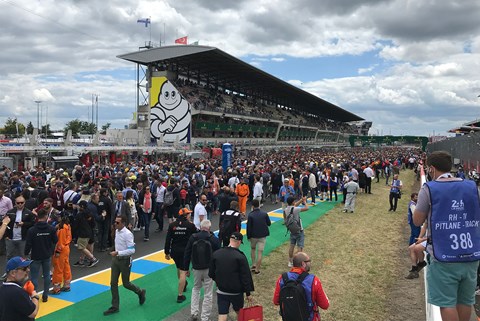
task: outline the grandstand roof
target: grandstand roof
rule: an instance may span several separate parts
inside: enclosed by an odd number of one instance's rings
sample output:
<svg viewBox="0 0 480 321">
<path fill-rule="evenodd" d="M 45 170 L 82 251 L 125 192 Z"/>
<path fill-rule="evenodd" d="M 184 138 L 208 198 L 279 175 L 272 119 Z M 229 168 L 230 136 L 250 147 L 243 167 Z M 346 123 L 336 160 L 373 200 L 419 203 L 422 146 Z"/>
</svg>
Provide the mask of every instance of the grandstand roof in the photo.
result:
<svg viewBox="0 0 480 321">
<path fill-rule="evenodd" d="M 162 70 L 166 69 L 176 71 L 181 75 L 189 75 L 193 79 L 197 79 L 199 75 L 202 81 L 233 91 L 266 99 L 291 108 L 318 115 L 325 118 L 346 122 L 363 120 L 364 119 L 335 105 L 271 75 L 239 59 L 234 57 L 219 49 L 214 47 L 194 45 L 175 45 L 143 50 L 117 56 L 118 58 L 148 66 L 153 65 Z"/>
</svg>

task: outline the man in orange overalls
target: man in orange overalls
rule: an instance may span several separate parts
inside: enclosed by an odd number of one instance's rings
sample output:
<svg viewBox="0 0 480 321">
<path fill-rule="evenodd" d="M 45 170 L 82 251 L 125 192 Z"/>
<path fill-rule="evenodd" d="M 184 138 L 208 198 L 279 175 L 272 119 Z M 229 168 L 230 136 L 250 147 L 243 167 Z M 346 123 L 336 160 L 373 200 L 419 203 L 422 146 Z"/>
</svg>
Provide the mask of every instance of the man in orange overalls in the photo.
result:
<svg viewBox="0 0 480 321">
<path fill-rule="evenodd" d="M 242 178 L 240 184 L 238 184 L 235 191 L 238 197 L 239 208 L 239 212 L 243 214 L 245 217 L 246 213 L 246 205 L 248 197 L 250 193 L 248 184 L 246 184 L 245 179 L 246 178 Z"/>
<path fill-rule="evenodd" d="M 53 263 L 54 269 L 52 279 L 53 285 L 53 289 L 51 294 L 58 294 L 62 291 L 66 292 L 70 291 L 70 284 L 72 277 L 70 265 L 69 260 L 70 248 L 69 246 L 72 239 L 71 228 L 69 224 L 68 217 L 62 217 L 58 226 L 57 235 L 58 241 L 55 248 L 55 254 L 53 258 Z M 63 287 L 61 286 L 63 280 Z"/>
</svg>

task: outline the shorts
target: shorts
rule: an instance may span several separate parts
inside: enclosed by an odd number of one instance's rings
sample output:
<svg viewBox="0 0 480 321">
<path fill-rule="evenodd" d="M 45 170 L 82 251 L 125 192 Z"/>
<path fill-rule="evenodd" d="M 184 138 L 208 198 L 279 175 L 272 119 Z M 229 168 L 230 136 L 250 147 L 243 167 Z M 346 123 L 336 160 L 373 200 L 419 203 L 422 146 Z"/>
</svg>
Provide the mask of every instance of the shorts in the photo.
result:
<svg viewBox="0 0 480 321">
<path fill-rule="evenodd" d="M 187 271 L 188 269 L 189 268 L 185 268 L 184 261 L 184 255 L 183 257 L 182 253 L 177 253 L 173 252 L 169 254 L 173 260 L 174 261 L 177 268 L 178 269 L 183 271 Z"/>
<path fill-rule="evenodd" d="M 474 262 L 456 263 L 443 263 L 436 260 L 432 257 L 430 257 L 427 274 L 428 290 L 428 302 L 439 307 L 450 308 L 454 308 L 457 304 L 472 305 L 475 303 L 475 290 L 477 283 L 477 270 L 479 265 L 479 261 Z"/>
<path fill-rule="evenodd" d="M 266 237 L 262 237 L 264 238 L 250 238 L 250 240 L 251 248 L 253 249 L 257 248 L 259 251 L 263 251 L 265 247 L 266 239 Z"/>
<path fill-rule="evenodd" d="M 78 238 L 77 241 L 77 246 L 78 250 L 82 250 L 87 248 L 87 246 L 89 243 L 90 238 Z"/>
<path fill-rule="evenodd" d="M 304 231 L 299 232 L 301 233 L 295 234 L 291 234 L 290 237 L 290 243 L 291 245 L 295 245 L 298 247 L 303 248 L 304 246 L 304 241 L 305 237 L 304 235 Z"/>
<path fill-rule="evenodd" d="M 229 313 L 229 309 L 230 305 L 231 304 L 234 310 L 234 311 L 238 312 L 244 305 L 244 297 L 243 293 L 234 295 L 228 295 L 217 293 L 217 297 L 218 313 L 220 315 L 226 315 Z"/>
</svg>

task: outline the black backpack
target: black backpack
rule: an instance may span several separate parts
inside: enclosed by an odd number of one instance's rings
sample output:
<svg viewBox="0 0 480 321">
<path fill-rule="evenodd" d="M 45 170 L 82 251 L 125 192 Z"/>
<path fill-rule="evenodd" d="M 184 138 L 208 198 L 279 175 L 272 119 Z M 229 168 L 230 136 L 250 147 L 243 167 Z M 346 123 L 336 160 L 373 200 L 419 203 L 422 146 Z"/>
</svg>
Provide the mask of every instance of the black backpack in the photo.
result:
<svg viewBox="0 0 480 321">
<path fill-rule="evenodd" d="M 280 290 L 279 298 L 280 308 L 280 313 L 283 321 L 307 321 L 309 318 L 309 313 L 305 290 L 302 283 L 309 274 L 306 272 L 302 272 L 297 279 L 289 279 L 287 273 L 282 273 L 283 286 Z"/>
<path fill-rule="evenodd" d="M 238 215 L 234 215 L 238 213 L 235 213 L 231 215 L 224 215 L 224 216 L 221 223 L 219 227 L 219 238 L 230 237 L 233 232 L 235 232 L 239 231 L 239 226 L 240 216 Z"/>
<path fill-rule="evenodd" d="M 209 268 L 212 255 L 212 245 L 209 239 L 199 239 L 198 240 L 196 236 L 192 236 L 196 239 L 192 246 L 192 267 L 197 270 L 205 269 Z"/>
</svg>

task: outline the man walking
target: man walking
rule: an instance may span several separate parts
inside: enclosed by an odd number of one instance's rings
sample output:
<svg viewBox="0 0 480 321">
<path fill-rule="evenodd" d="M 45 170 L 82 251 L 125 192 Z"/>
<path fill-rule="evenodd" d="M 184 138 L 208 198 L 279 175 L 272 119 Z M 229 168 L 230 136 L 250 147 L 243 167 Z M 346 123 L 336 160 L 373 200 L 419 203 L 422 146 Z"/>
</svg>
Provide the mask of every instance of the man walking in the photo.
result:
<svg viewBox="0 0 480 321">
<path fill-rule="evenodd" d="M 208 202 L 207 197 L 204 193 L 199 197 L 199 201 L 196 205 L 194 209 L 194 217 L 193 222 L 198 230 L 199 228 L 200 230 L 200 225 L 203 220 L 207 219 L 207 211 L 205 207 L 207 203 Z"/>
<path fill-rule="evenodd" d="M 269 227 L 271 224 L 271 222 L 267 212 L 260 210 L 260 205 L 259 201 L 254 199 L 252 202 L 253 210 L 249 213 L 247 221 L 247 238 L 250 242 L 251 250 L 251 259 L 252 265 L 251 269 L 255 274 L 259 274 L 261 266 L 262 258 L 267 236 L 269 236 Z"/>
<path fill-rule="evenodd" d="M 371 185 L 372 181 L 375 176 L 375 174 L 372 168 L 372 165 L 370 165 L 363 170 L 365 171 L 363 171 L 366 176 L 366 180 L 365 193 L 372 194 L 371 191 Z"/>
<path fill-rule="evenodd" d="M 282 316 L 283 320 L 320 321 L 320 315 L 318 311 L 318 307 L 324 310 L 328 309 L 329 305 L 329 301 L 322 287 L 321 281 L 314 275 L 309 273 L 311 266 L 311 259 L 305 252 L 298 252 L 293 259 L 293 266 L 290 271 L 281 275 L 277 280 L 273 299 L 273 303 L 280 306 L 280 313 Z M 307 302 L 305 310 L 300 310 L 298 305 L 291 305 L 283 301 L 281 290 L 286 284 L 291 279 L 295 280 L 302 285 L 305 291 L 305 298 Z"/>
<path fill-rule="evenodd" d="M 186 300 L 184 293 L 187 285 L 186 276 L 188 269 L 189 268 L 184 266 L 185 261 L 184 258 L 185 249 L 192 234 L 196 233 L 197 229 L 193 223 L 191 223 L 190 218 L 192 211 L 186 208 L 184 208 L 179 210 L 178 219 L 169 225 L 165 241 L 164 251 L 166 260 L 174 259 L 177 269 L 177 276 L 179 280 L 178 285 L 178 290 L 177 303 L 181 303 Z"/>
<path fill-rule="evenodd" d="M 218 239 L 214 234 L 210 232 L 211 223 L 207 218 L 200 223 L 200 232 L 193 234 L 188 241 L 185 251 L 184 259 L 185 261 L 184 266 L 187 271 L 190 265 L 190 261 L 192 261 L 192 265 L 194 278 L 194 286 L 192 290 L 191 307 L 191 321 L 198 321 L 199 312 L 200 290 L 203 285 L 204 291 L 204 297 L 202 306 L 201 319 L 203 321 L 207 321 L 209 320 L 212 308 L 213 281 L 209 275 L 209 268 L 211 259 L 214 252 L 220 248 L 220 243 Z"/>
<path fill-rule="evenodd" d="M 225 211 L 221 213 L 219 221 L 220 221 L 219 226 L 219 231 L 218 236 L 221 242 L 224 247 L 228 246 L 230 242 L 230 237 L 233 232 L 239 232 L 241 229 L 241 224 L 242 218 L 241 214 L 238 210 L 238 202 L 233 200 L 230 204 L 230 208 Z"/>
<path fill-rule="evenodd" d="M 389 198 L 390 207 L 389 211 L 394 211 L 395 213 L 397 206 L 399 197 L 403 186 L 401 180 L 398 179 L 398 174 L 394 174 L 392 182 L 390 189 Z"/>
<path fill-rule="evenodd" d="M 451 155 L 444 151 L 437 151 L 430 154 L 427 159 L 427 164 L 432 181 L 426 183 L 421 188 L 413 215 L 413 221 L 416 226 L 422 225 L 424 221 L 428 220 L 427 238 L 431 241 L 427 246 L 429 257 L 427 278 L 428 284 L 428 302 L 440 307 L 441 316 L 444 321 L 450 320 L 465 321 L 470 320 L 472 306 L 475 302 L 475 289 L 477 282 L 477 272 L 480 256 L 480 239 L 478 231 L 478 227 L 480 220 L 480 201 L 479 192 L 475 182 L 454 177 L 450 173 L 452 165 Z"/>
<path fill-rule="evenodd" d="M 244 292 L 247 300 L 251 303 L 252 299 L 251 294 L 254 290 L 254 285 L 251 273 L 250 273 L 247 259 L 244 253 L 238 249 L 243 241 L 243 234 L 236 232 L 231 235 L 229 247 L 224 247 L 213 254 L 208 274 L 216 282 L 217 288 L 218 321 L 226 321 L 231 304 L 237 314 L 244 305 Z"/>
<path fill-rule="evenodd" d="M 139 299 L 139 304 L 144 305 L 146 298 L 146 290 L 142 289 L 130 282 L 130 277 L 132 260 L 132 256 L 135 252 L 135 246 L 133 234 L 126 226 L 127 218 L 123 215 L 119 217 L 116 217 L 114 223 L 116 228 L 115 239 L 115 250 L 109 253 L 112 257 L 111 272 L 111 282 L 112 306 L 102 314 L 107 315 L 113 314 L 119 312 L 119 307 L 120 301 L 118 289 L 118 279 L 121 274 L 123 287 L 137 294 Z"/>
</svg>

